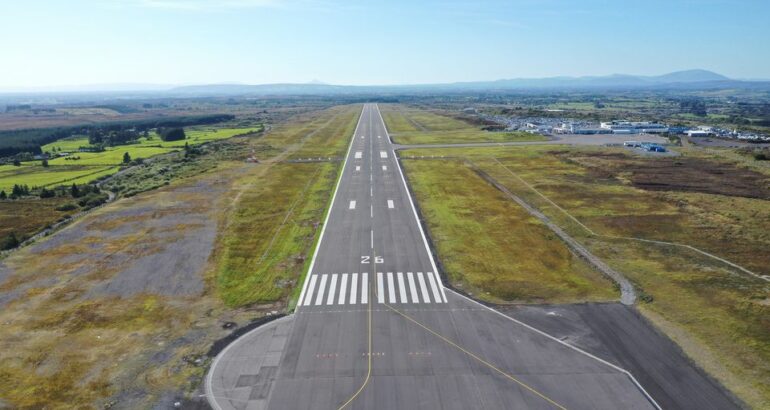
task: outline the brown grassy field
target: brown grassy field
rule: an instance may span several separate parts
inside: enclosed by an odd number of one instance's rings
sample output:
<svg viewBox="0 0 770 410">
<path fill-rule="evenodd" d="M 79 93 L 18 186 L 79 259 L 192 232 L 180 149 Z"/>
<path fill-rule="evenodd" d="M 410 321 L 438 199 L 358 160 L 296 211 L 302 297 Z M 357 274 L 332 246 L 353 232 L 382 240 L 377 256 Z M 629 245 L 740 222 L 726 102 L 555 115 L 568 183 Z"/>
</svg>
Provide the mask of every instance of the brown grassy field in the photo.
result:
<svg viewBox="0 0 770 410">
<path fill-rule="evenodd" d="M 67 203 L 72 202 L 72 198 L 54 197 L 56 198 L 39 199 L 35 198 L 25 199 L 21 199 L 14 201 L 0 201 L 0 238 L 4 238 L 13 233 L 20 239 L 28 237 L 40 230 L 43 227 L 53 224 L 76 211 L 57 211 L 55 207 Z"/>
<path fill-rule="evenodd" d="M 561 240 L 543 224 L 482 179 L 469 167 L 460 161 L 404 160 L 405 169 L 427 222 L 441 261 L 452 284 L 484 300 L 498 303 L 547 302 L 573 302 L 611 300 L 617 297 L 611 283 L 581 259 L 573 254 Z"/>
</svg>

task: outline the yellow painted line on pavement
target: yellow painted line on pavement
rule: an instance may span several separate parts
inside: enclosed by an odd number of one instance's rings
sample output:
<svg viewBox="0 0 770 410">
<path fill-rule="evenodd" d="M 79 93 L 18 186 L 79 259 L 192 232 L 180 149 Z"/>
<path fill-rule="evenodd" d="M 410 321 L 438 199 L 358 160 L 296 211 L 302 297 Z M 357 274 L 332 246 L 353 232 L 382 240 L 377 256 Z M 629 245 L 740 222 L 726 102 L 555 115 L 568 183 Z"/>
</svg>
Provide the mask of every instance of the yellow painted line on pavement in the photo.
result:
<svg viewBox="0 0 770 410">
<path fill-rule="evenodd" d="M 559 409 L 563 410 L 567 410 L 567 408 L 525 383 L 508 373 L 502 370 L 473 353 L 435 331 L 424 325 L 415 319 L 386 303 L 383 304 L 392 311 L 422 328 L 437 337 L 443 341 L 459 350 L 481 363 L 519 385 Z"/>
</svg>

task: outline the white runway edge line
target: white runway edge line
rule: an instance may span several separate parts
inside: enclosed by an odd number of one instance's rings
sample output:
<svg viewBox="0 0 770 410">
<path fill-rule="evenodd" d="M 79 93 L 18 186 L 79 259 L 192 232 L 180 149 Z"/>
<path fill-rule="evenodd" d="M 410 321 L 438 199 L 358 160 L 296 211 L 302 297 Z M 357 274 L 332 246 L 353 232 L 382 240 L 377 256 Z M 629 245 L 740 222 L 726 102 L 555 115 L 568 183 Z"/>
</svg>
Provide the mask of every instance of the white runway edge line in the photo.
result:
<svg viewBox="0 0 770 410">
<path fill-rule="evenodd" d="M 316 244 L 308 271 L 295 310 L 299 308 L 303 301 L 310 277 L 312 273 L 319 249 L 325 233 L 326 227 L 332 211 L 343 175 L 346 169 L 347 162 L 355 139 L 355 134 L 357 136 L 366 105 L 364 105 L 360 114 L 357 125 L 350 142 L 343 162 L 341 171 L 336 183 L 333 195 L 328 209 L 326 214 L 318 242 Z"/>
<path fill-rule="evenodd" d="M 441 291 L 443 302 L 447 302 L 446 298 L 445 289 L 443 285 L 442 280 L 436 265 L 421 224 L 415 208 L 413 199 L 406 183 L 402 169 L 398 158 L 393 150 L 393 156 L 401 178 L 404 188 L 405 189 L 417 224 L 423 240 L 424 245 L 434 272 L 436 273 L 439 287 Z M 382 117 L 380 114 L 378 105 L 376 103 L 375 105 L 377 112 L 389 141 L 391 141 L 389 133 Z"/>
<path fill-rule="evenodd" d="M 474 300 L 451 289 L 448 290 L 452 293 L 498 315 L 499 315 L 532 331 L 556 342 L 597 361 L 610 367 L 626 375 L 650 402 L 657 410 L 662 410 L 662 408 L 642 386 L 630 372 L 624 369 L 575 346 L 547 333 L 496 310 L 482 304 Z"/>
</svg>

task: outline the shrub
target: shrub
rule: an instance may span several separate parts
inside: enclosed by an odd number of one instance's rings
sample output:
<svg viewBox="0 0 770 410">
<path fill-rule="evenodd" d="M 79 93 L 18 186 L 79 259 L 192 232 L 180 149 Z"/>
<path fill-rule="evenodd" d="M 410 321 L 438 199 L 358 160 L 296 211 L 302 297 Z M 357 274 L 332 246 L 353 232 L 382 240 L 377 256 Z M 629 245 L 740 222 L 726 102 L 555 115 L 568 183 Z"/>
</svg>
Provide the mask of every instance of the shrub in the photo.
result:
<svg viewBox="0 0 770 410">
<path fill-rule="evenodd" d="M 15 248 L 19 246 L 20 242 L 16 236 L 17 235 L 13 231 L 4 238 L 0 241 L 0 249 L 5 250 L 7 250 Z"/>
<path fill-rule="evenodd" d="M 61 205 L 60 205 L 55 208 L 58 211 L 69 211 L 77 209 L 78 207 L 76 204 L 72 203 L 66 203 Z"/>
<path fill-rule="evenodd" d="M 176 141 L 185 140 L 186 136 L 183 128 L 165 128 L 159 130 L 160 137 L 164 141 Z"/>
</svg>

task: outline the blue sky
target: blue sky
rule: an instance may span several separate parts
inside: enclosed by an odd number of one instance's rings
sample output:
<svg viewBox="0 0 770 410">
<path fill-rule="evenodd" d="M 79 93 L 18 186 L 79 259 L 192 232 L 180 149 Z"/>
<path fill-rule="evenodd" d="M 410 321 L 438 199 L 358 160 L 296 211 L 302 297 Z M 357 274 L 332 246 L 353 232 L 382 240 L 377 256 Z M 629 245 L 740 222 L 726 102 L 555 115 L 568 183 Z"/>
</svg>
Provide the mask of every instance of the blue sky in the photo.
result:
<svg viewBox="0 0 770 410">
<path fill-rule="evenodd" d="M 770 78 L 770 23 L 770 1 L 728 0 L 508 0 L 453 1 L 229 0 L 56 0 L 1 1 L 0 15 L 0 89 L 83 84 L 128 83 L 182 84 L 231 82 L 260 83 L 321 81 L 338 84 L 392 84 L 444 82 L 566 75 L 659 74 L 680 69 L 705 68 L 736 78 Z"/>
</svg>

